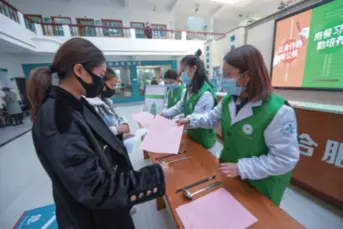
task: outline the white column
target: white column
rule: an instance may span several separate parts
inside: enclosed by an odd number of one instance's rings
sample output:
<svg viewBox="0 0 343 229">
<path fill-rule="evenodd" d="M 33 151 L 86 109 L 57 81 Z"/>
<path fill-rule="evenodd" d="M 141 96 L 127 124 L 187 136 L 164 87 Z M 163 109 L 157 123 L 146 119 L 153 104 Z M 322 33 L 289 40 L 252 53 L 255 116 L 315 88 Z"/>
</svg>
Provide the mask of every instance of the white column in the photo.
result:
<svg viewBox="0 0 343 229">
<path fill-rule="evenodd" d="M 207 27 L 207 32 L 214 32 L 214 18 L 212 15 L 209 19 Z M 208 40 L 213 40 L 214 38 L 214 36 L 213 35 L 209 36 L 208 34 L 207 39 Z"/>
<path fill-rule="evenodd" d="M 36 32 L 37 35 L 40 36 L 44 36 L 43 29 L 41 24 L 38 24 L 34 23 L 35 28 Z"/>
<path fill-rule="evenodd" d="M 134 28 L 130 28 L 130 38 L 132 39 L 136 39 L 136 32 Z"/>
<path fill-rule="evenodd" d="M 186 31 L 182 31 L 181 34 L 181 40 L 187 40 L 187 35 Z"/>
<path fill-rule="evenodd" d="M 19 22 L 22 26 L 26 28 L 24 16 L 21 12 L 17 11 L 18 15 Z"/>
<path fill-rule="evenodd" d="M 71 34 L 69 25 L 62 25 L 63 30 L 65 38 L 66 37 L 71 37 Z"/>
</svg>

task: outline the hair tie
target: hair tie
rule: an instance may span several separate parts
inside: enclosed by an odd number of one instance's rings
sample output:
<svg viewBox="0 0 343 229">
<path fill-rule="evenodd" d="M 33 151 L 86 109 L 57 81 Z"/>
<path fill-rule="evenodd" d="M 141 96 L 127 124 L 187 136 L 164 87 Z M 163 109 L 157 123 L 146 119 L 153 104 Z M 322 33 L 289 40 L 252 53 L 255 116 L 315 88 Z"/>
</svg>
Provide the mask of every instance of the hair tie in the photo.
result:
<svg viewBox="0 0 343 229">
<path fill-rule="evenodd" d="M 51 72 L 52 73 L 56 73 L 57 71 L 58 70 L 51 65 L 49 68 Z"/>
</svg>

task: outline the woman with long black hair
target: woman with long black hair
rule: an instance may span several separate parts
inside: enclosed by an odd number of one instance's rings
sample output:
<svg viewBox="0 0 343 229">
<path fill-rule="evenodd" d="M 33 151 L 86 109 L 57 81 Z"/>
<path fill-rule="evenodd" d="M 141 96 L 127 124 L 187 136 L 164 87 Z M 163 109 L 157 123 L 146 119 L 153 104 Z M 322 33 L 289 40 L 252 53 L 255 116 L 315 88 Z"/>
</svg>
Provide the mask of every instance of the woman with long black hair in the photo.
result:
<svg viewBox="0 0 343 229">
<path fill-rule="evenodd" d="M 182 72 L 181 77 L 182 82 L 186 85 L 187 88 L 183 98 L 174 106 L 162 112 L 162 115 L 167 118 L 172 118 L 180 114 L 184 114 L 184 116 L 192 114 L 204 114 L 210 111 L 213 107 L 217 105 L 217 101 L 215 93 L 211 84 L 209 83 L 203 61 L 200 58 L 201 54 L 201 50 L 198 50 L 195 55 L 189 55 L 184 57 L 181 62 L 181 66 L 184 71 Z M 195 129 L 191 129 L 187 130 L 188 135 L 194 140 L 203 146 L 208 149 L 212 148 L 216 142 L 216 134 L 215 130 L 199 128 Z"/>
<path fill-rule="evenodd" d="M 35 149 L 40 161 L 52 182 L 54 200 L 56 205 L 56 217 L 59 229 L 71 228 L 76 229 L 135 229 L 129 210 L 136 204 L 151 200 L 164 195 L 165 189 L 164 169 L 158 164 L 150 165 L 137 171 L 133 168 L 123 143 L 111 131 L 92 106 L 83 97 L 93 98 L 99 95 L 104 87 L 103 77 L 106 73 L 106 62 L 103 53 L 88 40 L 80 38 L 73 38 L 64 43 L 57 51 L 50 68 L 42 67 L 31 72 L 28 82 L 28 97 L 31 107 L 31 119 L 33 123 L 32 133 Z M 59 86 L 52 86 L 52 74 L 59 76 Z"/>
</svg>

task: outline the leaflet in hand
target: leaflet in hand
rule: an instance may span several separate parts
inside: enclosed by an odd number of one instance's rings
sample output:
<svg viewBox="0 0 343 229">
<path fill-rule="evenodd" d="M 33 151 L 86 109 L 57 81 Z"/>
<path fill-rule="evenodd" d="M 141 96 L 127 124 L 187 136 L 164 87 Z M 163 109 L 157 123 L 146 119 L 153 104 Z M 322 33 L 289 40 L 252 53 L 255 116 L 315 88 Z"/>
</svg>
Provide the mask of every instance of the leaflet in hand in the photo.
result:
<svg viewBox="0 0 343 229">
<path fill-rule="evenodd" d="M 153 120 L 149 126 L 149 130 L 144 138 L 143 143 L 142 141 L 141 148 L 144 150 L 155 153 L 164 153 L 177 154 L 179 150 L 180 145 L 183 132 L 183 126 L 178 126 L 175 122 L 158 115 Z"/>
<path fill-rule="evenodd" d="M 147 112 L 138 112 L 140 113 L 136 113 L 132 115 L 133 119 L 134 119 L 142 126 L 140 127 L 147 128 L 150 126 L 150 125 L 152 121 L 155 117 L 155 116 Z"/>
</svg>

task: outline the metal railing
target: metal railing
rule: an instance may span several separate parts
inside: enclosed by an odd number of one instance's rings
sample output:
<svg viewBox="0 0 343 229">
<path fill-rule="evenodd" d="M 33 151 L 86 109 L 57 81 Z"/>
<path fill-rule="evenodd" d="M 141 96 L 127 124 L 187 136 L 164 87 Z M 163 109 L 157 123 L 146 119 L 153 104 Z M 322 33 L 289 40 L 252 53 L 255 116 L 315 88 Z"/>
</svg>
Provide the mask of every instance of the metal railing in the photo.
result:
<svg viewBox="0 0 343 229">
<path fill-rule="evenodd" d="M 182 40 L 182 32 L 186 32 L 186 40 L 208 40 L 218 38 L 226 35 L 224 33 L 205 32 L 197 31 L 185 31 L 179 30 L 157 29 L 151 29 L 151 36 L 145 34 L 144 28 L 118 27 L 106 26 L 92 25 L 70 24 L 69 23 L 70 35 L 73 36 L 103 37 L 126 38 L 130 38 L 133 36 L 138 39 L 157 39 Z M 42 26 L 43 34 L 47 36 L 65 36 L 63 28 L 63 24 L 46 23 L 42 23 L 41 26 Z M 135 31 L 135 35 L 131 33 L 131 29 Z"/>
<path fill-rule="evenodd" d="M 0 13 L 17 22 L 18 23 L 19 23 L 18 10 L 13 6 L 11 4 L 4 0 L 0 0 Z"/>
<path fill-rule="evenodd" d="M 127 38 L 131 37 L 130 29 L 132 28 L 128 27 L 119 27 L 105 26 L 91 25 L 71 24 L 69 26 L 71 30 L 71 35 L 74 36 L 79 36 L 100 37 L 114 37 Z"/>
<path fill-rule="evenodd" d="M 181 40 L 182 36 L 182 32 L 181 30 L 177 30 L 159 29 L 152 29 L 151 33 L 151 37 L 146 35 L 145 33 L 145 29 L 143 28 L 134 28 L 136 33 L 136 38 L 140 38 L 155 39 L 166 39 Z"/>
<path fill-rule="evenodd" d="M 24 19 L 26 28 L 35 33 L 36 33 L 36 29 L 35 24 L 31 19 L 26 16 L 24 16 Z"/>
<path fill-rule="evenodd" d="M 186 31 L 187 36 L 187 40 L 209 40 L 219 38 L 226 35 L 226 33 L 220 33 L 210 32 L 192 31 Z"/>
</svg>

